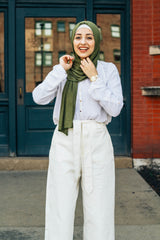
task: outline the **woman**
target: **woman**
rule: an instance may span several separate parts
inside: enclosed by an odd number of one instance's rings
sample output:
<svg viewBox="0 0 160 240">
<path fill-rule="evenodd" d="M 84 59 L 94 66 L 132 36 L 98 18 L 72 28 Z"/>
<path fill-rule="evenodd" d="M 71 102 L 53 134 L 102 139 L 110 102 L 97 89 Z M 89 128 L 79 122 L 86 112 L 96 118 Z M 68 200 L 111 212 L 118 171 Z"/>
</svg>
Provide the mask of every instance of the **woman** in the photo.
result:
<svg viewBox="0 0 160 240">
<path fill-rule="evenodd" d="M 67 55 L 60 57 L 60 64 L 56 65 L 41 84 L 34 89 L 33 94 L 34 101 L 39 104 L 49 104 L 56 96 L 56 100 L 53 117 L 54 123 L 57 124 L 52 140 L 49 157 L 49 163 L 47 183 L 46 206 L 45 240 L 73 240 L 73 235 L 75 209 L 79 188 L 79 180 L 81 179 L 84 218 L 83 237 L 84 240 L 114 240 L 114 210 L 115 188 L 115 175 L 113 149 L 111 141 L 106 125 L 111 121 L 111 117 L 119 114 L 123 105 L 122 89 L 118 72 L 114 64 L 101 61 L 98 60 L 100 45 L 100 33 L 98 27 L 93 23 L 88 21 L 84 21 L 77 24 L 73 30 L 71 39 L 73 47 L 74 57 Z"/>
</svg>

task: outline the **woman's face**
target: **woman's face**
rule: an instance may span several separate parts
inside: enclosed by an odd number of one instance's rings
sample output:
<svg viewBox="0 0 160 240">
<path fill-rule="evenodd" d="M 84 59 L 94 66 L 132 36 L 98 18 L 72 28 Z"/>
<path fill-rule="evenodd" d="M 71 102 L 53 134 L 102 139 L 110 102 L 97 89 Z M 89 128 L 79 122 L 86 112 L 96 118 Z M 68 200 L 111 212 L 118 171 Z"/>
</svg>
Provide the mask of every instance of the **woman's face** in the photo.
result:
<svg viewBox="0 0 160 240">
<path fill-rule="evenodd" d="M 94 38 L 93 33 L 90 29 L 86 28 L 80 28 L 80 29 L 76 31 L 73 42 L 74 49 L 76 54 L 82 59 L 86 58 L 90 56 L 94 50 L 95 45 L 95 41 Z"/>
</svg>

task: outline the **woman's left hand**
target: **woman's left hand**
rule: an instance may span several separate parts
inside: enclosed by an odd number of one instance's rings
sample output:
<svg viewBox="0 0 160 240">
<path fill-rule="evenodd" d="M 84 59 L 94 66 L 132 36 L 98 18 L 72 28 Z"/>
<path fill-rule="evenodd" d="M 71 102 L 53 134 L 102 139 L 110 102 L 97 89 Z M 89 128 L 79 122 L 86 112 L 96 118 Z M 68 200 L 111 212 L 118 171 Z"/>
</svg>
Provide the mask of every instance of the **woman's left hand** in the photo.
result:
<svg viewBox="0 0 160 240">
<path fill-rule="evenodd" d="M 98 73 L 95 66 L 92 61 L 91 61 L 89 57 L 88 57 L 85 59 L 81 60 L 81 64 L 80 66 L 83 72 L 87 75 L 89 79 L 93 76 L 98 75 Z"/>
</svg>

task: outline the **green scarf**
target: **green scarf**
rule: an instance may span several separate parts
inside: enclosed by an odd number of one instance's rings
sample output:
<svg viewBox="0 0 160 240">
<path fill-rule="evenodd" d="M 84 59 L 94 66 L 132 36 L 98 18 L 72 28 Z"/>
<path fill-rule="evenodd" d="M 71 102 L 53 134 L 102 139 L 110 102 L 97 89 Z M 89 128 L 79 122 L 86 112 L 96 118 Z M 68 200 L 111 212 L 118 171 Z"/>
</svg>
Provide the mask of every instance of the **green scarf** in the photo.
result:
<svg viewBox="0 0 160 240">
<path fill-rule="evenodd" d="M 62 132 L 67 135 L 68 135 L 68 130 L 69 128 L 73 128 L 73 121 L 75 110 L 76 98 L 77 96 L 78 82 L 85 80 L 87 77 L 83 72 L 81 68 L 80 67 L 81 60 L 79 56 L 75 53 L 73 43 L 74 38 L 76 31 L 81 24 L 85 24 L 89 26 L 92 29 L 95 41 L 95 47 L 93 52 L 90 56 L 91 61 L 94 63 L 95 67 L 97 66 L 97 61 L 99 57 L 100 45 L 100 32 L 97 26 L 93 23 L 89 21 L 82 21 L 77 24 L 74 28 L 72 32 L 72 38 L 71 36 L 72 45 L 74 56 L 75 58 L 71 69 L 67 71 L 67 80 L 63 90 L 62 96 L 60 113 L 59 122 L 59 126 L 58 130 Z"/>
</svg>

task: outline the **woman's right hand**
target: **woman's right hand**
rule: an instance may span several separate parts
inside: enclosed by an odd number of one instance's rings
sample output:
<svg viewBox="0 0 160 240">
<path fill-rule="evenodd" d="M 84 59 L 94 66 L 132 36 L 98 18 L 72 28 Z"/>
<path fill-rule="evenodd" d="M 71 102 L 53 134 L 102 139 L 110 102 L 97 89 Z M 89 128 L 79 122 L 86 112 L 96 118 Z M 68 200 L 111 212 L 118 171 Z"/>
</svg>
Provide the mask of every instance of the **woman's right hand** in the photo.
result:
<svg viewBox="0 0 160 240">
<path fill-rule="evenodd" d="M 67 71 L 68 70 L 72 67 L 73 63 L 74 57 L 73 57 L 69 55 L 65 55 L 63 56 L 59 59 L 59 61 L 60 65 Z"/>
</svg>

